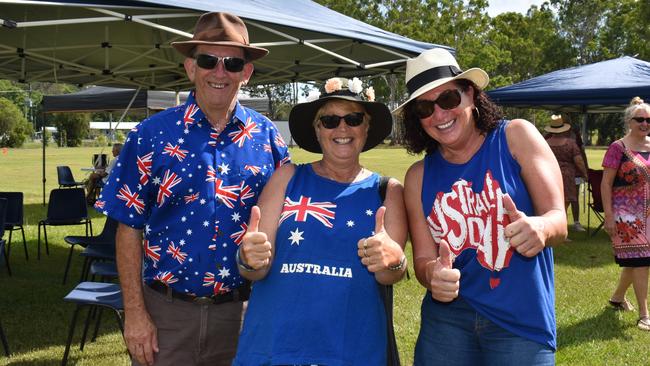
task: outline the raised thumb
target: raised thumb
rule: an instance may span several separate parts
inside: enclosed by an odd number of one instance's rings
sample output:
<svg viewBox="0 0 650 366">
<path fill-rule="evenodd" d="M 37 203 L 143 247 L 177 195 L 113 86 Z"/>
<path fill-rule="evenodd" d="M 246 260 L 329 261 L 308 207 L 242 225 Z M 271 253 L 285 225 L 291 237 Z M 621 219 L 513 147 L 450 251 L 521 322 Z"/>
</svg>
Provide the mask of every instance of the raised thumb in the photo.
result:
<svg viewBox="0 0 650 366">
<path fill-rule="evenodd" d="M 247 232 L 257 232 L 259 227 L 259 222 L 261 217 L 261 213 L 259 207 L 255 205 L 251 208 L 251 213 L 247 230 Z"/>
<path fill-rule="evenodd" d="M 384 219 L 386 210 L 386 206 L 381 206 L 377 211 L 375 216 L 376 220 L 375 230 L 375 234 L 377 234 L 385 230 L 384 223 Z"/>
<path fill-rule="evenodd" d="M 503 205 L 509 217 L 511 222 L 514 222 L 525 216 L 523 213 L 518 210 L 514 202 L 511 197 L 507 194 L 506 193 L 503 197 Z"/>
<path fill-rule="evenodd" d="M 445 268 L 451 269 L 452 267 L 453 260 L 452 259 L 452 254 L 451 250 L 447 241 L 443 239 L 440 243 L 438 252 L 439 256 L 439 263 Z"/>
</svg>

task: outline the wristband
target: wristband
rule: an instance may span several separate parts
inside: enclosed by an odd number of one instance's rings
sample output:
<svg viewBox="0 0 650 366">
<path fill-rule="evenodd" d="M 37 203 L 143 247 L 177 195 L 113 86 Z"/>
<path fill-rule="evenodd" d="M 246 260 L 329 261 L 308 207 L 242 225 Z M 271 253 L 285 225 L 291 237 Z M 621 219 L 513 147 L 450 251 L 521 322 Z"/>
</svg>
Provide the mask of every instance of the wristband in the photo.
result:
<svg viewBox="0 0 650 366">
<path fill-rule="evenodd" d="M 236 252 L 236 262 L 239 268 L 247 272 L 253 272 L 257 270 L 242 261 L 240 256 L 240 252 L 239 247 L 238 250 Z"/>
<path fill-rule="evenodd" d="M 390 265 L 386 268 L 391 271 L 399 271 L 403 270 L 406 266 L 406 256 L 403 254 L 398 264 L 396 265 Z"/>
</svg>

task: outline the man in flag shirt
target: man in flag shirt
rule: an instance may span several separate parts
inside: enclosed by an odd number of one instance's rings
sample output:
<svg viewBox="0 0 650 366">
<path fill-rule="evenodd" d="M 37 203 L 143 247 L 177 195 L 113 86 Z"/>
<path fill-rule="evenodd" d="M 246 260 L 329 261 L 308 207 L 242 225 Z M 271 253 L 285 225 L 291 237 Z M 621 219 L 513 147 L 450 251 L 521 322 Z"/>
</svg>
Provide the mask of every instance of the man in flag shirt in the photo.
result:
<svg viewBox="0 0 650 366">
<path fill-rule="evenodd" d="M 240 87 L 247 83 L 253 72 L 252 61 L 265 56 L 269 51 L 249 45 L 246 26 L 238 17 L 225 13 L 207 13 L 199 18 L 192 41 L 171 43 L 173 47 L 186 57 L 184 67 L 195 87 L 185 104 L 159 113 L 139 124 L 129 135 L 116 167 L 95 208 L 120 222 L 117 237 L 117 259 L 125 311 L 125 340 L 135 365 L 230 365 L 237 346 L 237 339 L 249 291 L 248 284 L 238 273 L 234 255 L 245 231 L 251 208 L 274 170 L 289 159 L 287 148 L 273 123 L 259 113 L 241 106 L 236 99 Z"/>
</svg>

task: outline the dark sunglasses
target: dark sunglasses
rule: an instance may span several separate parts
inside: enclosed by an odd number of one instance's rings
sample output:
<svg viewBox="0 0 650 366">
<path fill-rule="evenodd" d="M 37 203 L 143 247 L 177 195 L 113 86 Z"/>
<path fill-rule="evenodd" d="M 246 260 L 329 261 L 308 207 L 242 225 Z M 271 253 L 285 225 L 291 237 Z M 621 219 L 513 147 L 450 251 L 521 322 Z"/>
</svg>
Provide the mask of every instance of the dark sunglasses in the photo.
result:
<svg viewBox="0 0 650 366">
<path fill-rule="evenodd" d="M 418 118 L 422 119 L 426 118 L 430 116 L 434 113 L 436 104 L 441 108 L 446 110 L 450 110 L 455 108 L 459 106 L 461 101 L 461 95 L 459 90 L 455 89 L 449 89 L 444 91 L 440 94 L 436 100 L 420 100 L 416 101 L 415 108 L 415 112 Z"/>
<path fill-rule="evenodd" d="M 243 69 L 246 62 L 244 59 L 236 57 L 219 57 L 206 54 L 200 54 L 196 56 L 196 63 L 200 68 L 210 70 L 215 68 L 221 59 L 223 63 L 225 70 L 229 72 L 241 72 Z"/>
<path fill-rule="evenodd" d="M 641 123 L 645 121 L 646 122 L 650 124 L 650 116 L 649 118 L 637 117 L 632 117 L 631 119 L 637 122 L 637 123 Z"/>
<path fill-rule="evenodd" d="M 350 113 L 343 116 L 333 115 L 324 115 L 319 117 L 321 124 L 327 129 L 334 129 L 338 127 L 342 118 L 348 126 L 353 127 L 359 126 L 363 123 L 364 119 L 364 112 L 357 112 L 355 113 Z"/>
</svg>

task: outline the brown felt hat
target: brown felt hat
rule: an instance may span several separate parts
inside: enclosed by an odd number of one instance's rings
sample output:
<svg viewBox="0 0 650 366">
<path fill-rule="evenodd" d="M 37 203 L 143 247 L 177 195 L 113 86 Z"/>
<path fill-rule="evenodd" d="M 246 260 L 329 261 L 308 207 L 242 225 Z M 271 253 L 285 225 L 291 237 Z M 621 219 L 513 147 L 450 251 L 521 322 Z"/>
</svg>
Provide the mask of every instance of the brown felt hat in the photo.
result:
<svg viewBox="0 0 650 366">
<path fill-rule="evenodd" d="M 269 50 L 259 47 L 251 46 L 249 41 L 248 32 L 245 23 L 237 16 L 229 13 L 221 12 L 211 12 L 201 15 L 196 24 L 194 34 L 192 40 L 188 41 L 172 42 L 171 45 L 178 51 L 185 56 L 191 58 L 195 47 L 200 44 L 211 45 L 230 46 L 243 48 L 246 52 L 247 61 L 253 61 L 263 57 L 268 54 Z"/>
</svg>

